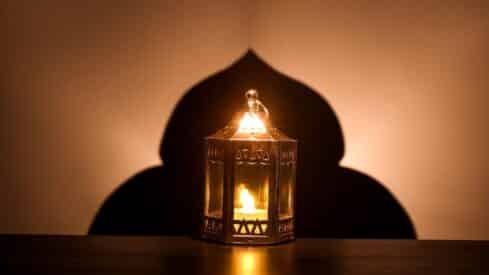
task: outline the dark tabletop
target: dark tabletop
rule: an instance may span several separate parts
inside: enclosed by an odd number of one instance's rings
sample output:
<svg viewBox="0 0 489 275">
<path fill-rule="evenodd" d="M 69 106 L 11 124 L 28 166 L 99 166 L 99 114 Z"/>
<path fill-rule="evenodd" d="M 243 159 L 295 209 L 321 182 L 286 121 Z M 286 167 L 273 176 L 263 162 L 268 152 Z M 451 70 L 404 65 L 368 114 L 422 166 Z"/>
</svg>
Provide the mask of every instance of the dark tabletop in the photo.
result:
<svg viewBox="0 0 489 275">
<path fill-rule="evenodd" d="M 223 245 L 205 242 L 184 237 L 135 237 L 101 236 L 42 236 L 4 235 L 0 237 L 1 274 L 24 274 L 28 273 L 45 274 L 209 274 L 217 275 L 224 274 L 416 274 L 489 274 L 489 242 L 481 241 L 426 241 L 404 240 L 354 240 L 300 239 L 283 245 L 253 247 Z"/>
</svg>

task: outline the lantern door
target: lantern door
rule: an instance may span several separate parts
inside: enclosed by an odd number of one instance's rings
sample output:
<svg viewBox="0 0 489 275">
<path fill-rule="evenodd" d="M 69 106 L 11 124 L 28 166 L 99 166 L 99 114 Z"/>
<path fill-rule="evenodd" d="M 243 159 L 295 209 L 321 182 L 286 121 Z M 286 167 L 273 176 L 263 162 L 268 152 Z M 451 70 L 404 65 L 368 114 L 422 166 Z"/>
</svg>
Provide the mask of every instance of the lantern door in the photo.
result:
<svg viewBox="0 0 489 275">
<path fill-rule="evenodd" d="M 274 177 L 275 173 L 272 150 L 272 143 L 268 142 L 261 142 L 239 141 L 234 143 L 233 178 L 232 186 L 233 192 L 233 206 L 232 229 L 234 238 L 242 238 L 251 237 L 256 238 L 268 236 L 269 224 L 273 214 L 270 207 L 272 203 Z"/>
</svg>

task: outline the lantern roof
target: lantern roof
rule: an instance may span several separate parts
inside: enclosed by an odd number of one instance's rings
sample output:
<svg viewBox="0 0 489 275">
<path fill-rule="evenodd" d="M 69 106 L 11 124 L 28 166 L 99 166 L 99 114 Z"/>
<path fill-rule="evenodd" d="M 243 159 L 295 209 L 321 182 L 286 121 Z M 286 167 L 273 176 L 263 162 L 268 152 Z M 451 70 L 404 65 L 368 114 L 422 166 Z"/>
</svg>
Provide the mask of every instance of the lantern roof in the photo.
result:
<svg viewBox="0 0 489 275">
<path fill-rule="evenodd" d="M 259 100 L 257 91 L 253 90 L 250 90 L 245 93 L 246 99 L 246 110 L 236 113 L 232 120 L 223 128 L 206 138 L 211 139 L 245 141 L 296 141 L 291 138 L 272 125 L 269 117 L 270 117 L 268 110 L 263 103 Z"/>
</svg>

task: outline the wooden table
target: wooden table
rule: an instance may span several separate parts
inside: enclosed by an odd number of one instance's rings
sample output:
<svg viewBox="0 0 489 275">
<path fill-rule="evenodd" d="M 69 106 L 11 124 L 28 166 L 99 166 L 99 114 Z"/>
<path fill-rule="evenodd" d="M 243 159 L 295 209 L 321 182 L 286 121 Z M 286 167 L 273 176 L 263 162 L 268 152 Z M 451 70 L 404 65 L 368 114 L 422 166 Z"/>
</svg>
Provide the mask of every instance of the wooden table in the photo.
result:
<svg viewBox="0 0 489 275">
<path fill-rule="evenodd" d="M 189 274 L 243 274 L 247 275 L 276 274 L 438 274 L 489 274 L 489 242 L 477 241 L 424 241 L 402 240 L 340 240 L 318 239 L 299 239 L 294 242 L 273 246 L 252 247 L 219 245 L 183 237 L 140 237 L 106 236 L 50 236 L 0 235 L 0 274 L 174 274 L 178 275 Z"/>
</svg>

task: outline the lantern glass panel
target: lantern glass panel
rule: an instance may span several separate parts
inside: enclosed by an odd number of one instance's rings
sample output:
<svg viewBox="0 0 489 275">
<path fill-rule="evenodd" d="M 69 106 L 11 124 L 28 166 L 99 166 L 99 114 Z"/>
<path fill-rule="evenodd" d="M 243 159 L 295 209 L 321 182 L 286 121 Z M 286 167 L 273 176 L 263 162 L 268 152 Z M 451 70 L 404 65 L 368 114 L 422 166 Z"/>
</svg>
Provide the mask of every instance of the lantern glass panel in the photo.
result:
<svg viewBox="0 0 489 275">
<path fill-rule="evenodd" d="M 220 161 L 216 161 L 211 159 L 207 161 L 207 166 L 205 186 L 205 215 L 209 217 L 221 218 L 223 213 L 223 200 L 224 178 L 224 163 Z"/>
<path fill-rule="evenodd" d="M 293 209 L 294 187 L 293 183 L 295 178 L 295 170 L 293 165 L 286 162 L 282 162 L 280 166 L 279 191 L 279 219 L 291 218 L 293 215 Z"/>
<path fill-rule="evenodd" d="M 234 211 L 233 220 L 268 220 L 269 189 L 269 185 L 271 172 L 271 166 L 257 163 L 251 164 L 247 162 L 237 162 L 235 165 L 234 194 Z"/>
</svg>

